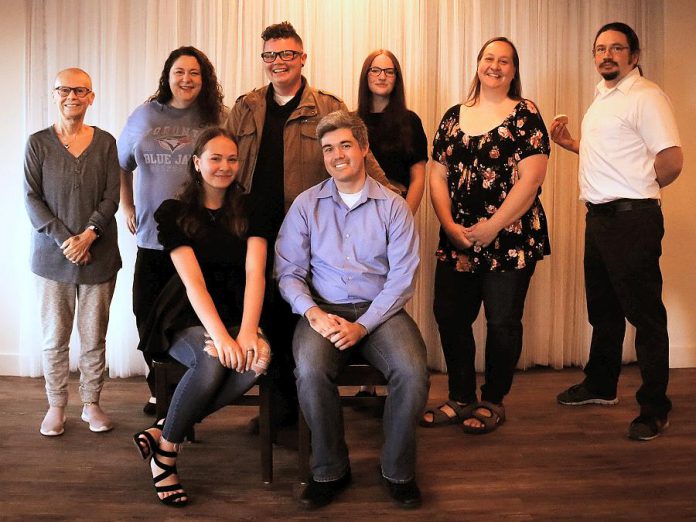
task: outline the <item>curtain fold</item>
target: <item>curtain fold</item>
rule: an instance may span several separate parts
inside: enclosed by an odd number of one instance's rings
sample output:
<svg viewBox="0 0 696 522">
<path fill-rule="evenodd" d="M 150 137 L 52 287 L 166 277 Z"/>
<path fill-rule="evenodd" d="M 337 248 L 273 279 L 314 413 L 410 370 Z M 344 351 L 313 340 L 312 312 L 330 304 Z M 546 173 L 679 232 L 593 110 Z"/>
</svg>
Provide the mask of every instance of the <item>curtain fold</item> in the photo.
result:
<svg viewBox="0 0 696 522">
<path fill-rule="evenodd" d="M 420 116 L 430 142 L 444 110 L 464 99 L 476 68 L 476 55 L 483 42 L 493 36 L 506 35 L 516 44 L 520 55 L 523 95 L 535 101 L 548 125 L 558 112 L 569 115 L 571 131 L 578 136 L 581 118 L 592 98 L 597 76 L 590 53 L 595 32 L 604 23 L 620 19 L 637 29 L 644 49 L 640 60 L 647 77 L 660 84 L 662 79 L 663 1 L 617 0 L 237 0 L 46 0 L 33 2 L 28 10 L 26 128 L 33 133 L 55 120 L 49 94 L 57 70 L 76 65 L 92 75 L 96 97 L 86 121 L 118 136 L 129 113 L 155 91 L 163 63 L 171 50 L 182 45 L 195 45 L 212 60 L 225 93 L 225 105 L 232 106 L 239 95 L 267 83 L 259 56 L 263 45 L 260 35 L 265 26 L 288 19 L 303 38 L 308 58 L 304 73 L 310 84 L 341 96 L 350 108 L 356 108 L 359 69 L 368 52 L 379 47 L 391 49 L 402 63 L 408 106 Z M 582 270 L 584 210 L 578 200 L 577 157 L 554 146 L 541 198 L 549 219 L 552 255 L 539 263 L 528 295 L 524 321 L 524 348 L 519 366 L 547 365 L 557 368 L 586 362 L 590 333 L 586 318 Z M 146 368 L 135 348 L 138 340 L 130 303 L 136 244 L 118 213 L 119 243 L 125 267 L 119 272 L 107 340 L 107 361 L 112 378 L 142 374 Z M 421 266 L 414 299 L 408 306 L 426 340 L 430 367 L 445 370 L 432 308 L 433 287 L 438 225 L 427 191 L 416 218 L 421 236 Z M 32 278 L 28 268 L 20 276 L 27 291 L 23 293 L 20 344 L 21 374 L 41 375 L 40 346 Z M 478 369 L 482 369 L 485 325 L 481 315 L 475 325 Z M 632 333 L 628 333 L 623 358 L 634 361 Z M 19 197 L 16 212 L 29 237 L 29 225 Z M 71 367 L 76 368 L 77 350 L 72 350 Z"/>
</svg>

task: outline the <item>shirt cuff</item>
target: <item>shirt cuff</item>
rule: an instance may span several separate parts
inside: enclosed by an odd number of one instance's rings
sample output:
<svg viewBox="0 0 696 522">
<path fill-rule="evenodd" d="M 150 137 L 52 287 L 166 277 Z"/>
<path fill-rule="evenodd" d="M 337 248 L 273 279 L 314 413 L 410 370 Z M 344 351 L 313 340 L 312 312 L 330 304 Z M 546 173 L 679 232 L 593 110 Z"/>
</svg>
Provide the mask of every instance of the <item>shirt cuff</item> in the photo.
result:
<svg viewBox="0 0 696 522">
<path fill-rule="evenodd" d="M 303 317 L 308 310 L 313 307 L 318 306 L 309 296 L 302 295 L 297 298 L 294 303 L 293 307 L 295 312 Z"/>
<path fill-rule="evenodd" d="M 383 316 L 369 309 L 355 322 L 360 324 L 366 328 L 368 334 L 372 333 L 375 329 L 381 325 L 383 321 Z"/>
</svg>

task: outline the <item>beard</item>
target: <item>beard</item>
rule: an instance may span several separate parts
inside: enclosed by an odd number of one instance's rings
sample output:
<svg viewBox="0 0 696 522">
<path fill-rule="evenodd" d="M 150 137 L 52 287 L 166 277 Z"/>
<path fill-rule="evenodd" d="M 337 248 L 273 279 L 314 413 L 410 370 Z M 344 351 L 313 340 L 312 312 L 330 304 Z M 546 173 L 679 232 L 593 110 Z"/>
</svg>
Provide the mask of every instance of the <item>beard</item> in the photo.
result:
<svg viewBox="0 0 696 522">
<path fill-rule="evenodd" d="M 618 69 L 610 72 L 600 72 L 601 76 L 607 81 L 611 81 L 615 79 L 619 76 L 618 64 L 612 61 L 605 61 L 604 64 L 609 64 L 614 66 Z"/>
<path fill-rule="evenodd" d="M 604 73 L 600 73 L 604 80 L 607 81 L 611 81 L 615 79 L 619 76 L 619 71 L 617 70 L 613 71 Z"/>
</svg>

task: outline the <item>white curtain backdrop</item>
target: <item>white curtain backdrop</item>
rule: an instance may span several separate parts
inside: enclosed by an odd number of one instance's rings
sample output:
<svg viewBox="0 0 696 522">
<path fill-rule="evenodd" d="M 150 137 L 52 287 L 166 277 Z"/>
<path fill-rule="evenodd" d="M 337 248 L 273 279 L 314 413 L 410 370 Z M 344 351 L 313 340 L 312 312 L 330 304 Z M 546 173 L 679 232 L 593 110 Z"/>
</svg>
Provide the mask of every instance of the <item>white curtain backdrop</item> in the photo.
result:
<svg viewBox="0 0 696 522">
<path fill-rule="evenodd" d="M 77 65 L 91 74 L 96 98 L 86 121 L 118 136 L 129 113 L 155 91 L 164 60 L 173 48 L 191 44 L 204 51 L 215 65 L 229 105 L 240 95 L 266 83 L 259 54 L 262 47 L 261 33 L 268 24 L 289 20 L 303 38 L 308 58 L 304 73 L 311 84 L 341 96 L 350 108 L 356 107 L 358 76 L 363 59 L 375 47 L 392 49 L 402 64 L 409 107 L 420 115 L 430 142 L 443 111 L 464 98 L 475 70 L 475 58 L 484 40 L 501 34 L 513 40 L 520 54 L 523 95 L 535 101 L 548 125 L 556 112 L 568 114 L 575 135 L 598 78 L 589 53 L 595 32 L 603 23 L 620 20 L 634 27 L 641 38 L 643 70 L 650 79 L 662 83 L 663 1 L 642 0 L 170 0 L 34 0 L 28 10 L 26 129 L 29 134 L 49 125 L 56 117 L 48 95 L 57 70 Z M 586 362 L 590 332 L 586 319 L 582 270 L 584 210 L 578 200 L 576 156 L 553 147 L 542 198 L 550 222 L 552 255 L 538 265 L 527 300 L 523 354 L 519 366 L 547 365 L 557 368 Z M 112 378 L 144 373 L 145 366 L 136 348 L 137 338 L 131 307 L 131 288 L 136 246 L 119 213 L 119 241 L 124 267 L 119 273 L 107 341 L 107 360 Z M 408 305 L 428 345 L 430 367 L 445 370 L 432 310 L 433 279 L 438 226 L 427 192 L 417 217 L 422 240 L 422 263 L 414 300 Z M 32 277 L 27 267 L 20 275 L 23 291 L 21 301 L 20 370 L 22 375 L 41 376 L 40 345 Z M 18 250 L 28 258 L 29 225 L 18 193 L 16 213 L 28 239 Z M 475 328 L 478 347 L 477 367 L 482 369 L 485 326 L 480 316 Z M 632 333 L 628 333 L 623 360 L 634 360 Z M 76 368 L 76 350 L 72 350 L 71 367 Z"/>
</svg>

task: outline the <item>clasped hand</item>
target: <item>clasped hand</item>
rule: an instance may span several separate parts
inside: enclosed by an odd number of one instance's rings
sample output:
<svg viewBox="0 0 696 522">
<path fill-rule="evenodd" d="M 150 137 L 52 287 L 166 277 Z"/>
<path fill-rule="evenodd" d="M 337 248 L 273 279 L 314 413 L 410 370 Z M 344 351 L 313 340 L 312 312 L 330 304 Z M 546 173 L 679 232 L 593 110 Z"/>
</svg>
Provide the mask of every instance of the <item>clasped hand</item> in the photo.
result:
<svg viewBox="0 0 696 522">
<path fill-rule="evenodd" d="M 339 316 L 325 312 L 318 307 L 313 307 L 305 314 L 311 327 L 324 338 L 328 340 L 339 350 L 344 350 L 357 344 L 361 339 L 367 335 L 367 331 L 364 326 L 359 323 L 349 321 Z"/>
<path fill-rule="evenodd" d="M 458 224 L 454 224 L 449 227 L 446 232 L 450 240 L 458 250 L 462 250 L 474 247 L 487 247 L 497 236 L 499 231 L 491 221 L 484 218 L 469 228 Z"/>
<path fill-rule="evenodd" d="M 230 336 L 216 343 L 206 331 L 204 351 L 210 356 L 219 358 L 221 364 L 240 373 L 253 370 L 257 376 L 265 374 L 270 363 L 271 353 L 269 344 L 255 332 L 240 332 L 236 340 Z"/>
<path fill-rule="evenodd" d="M 62 243 L 61 249 L 65 257 L 72 263 L 80 265 L 87 265 L 91 260 L 91 256 L 89 250 L 96 236 L 93 231 L 89 230 L 69 238 Z"/>
</svg>

